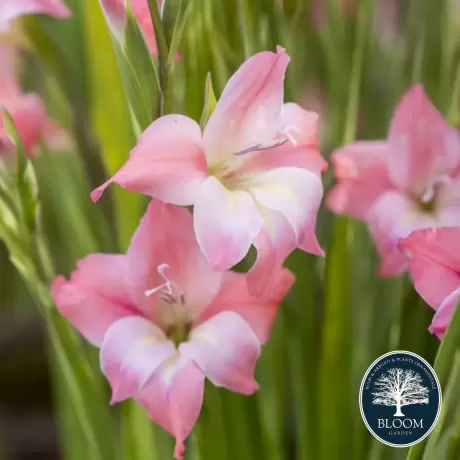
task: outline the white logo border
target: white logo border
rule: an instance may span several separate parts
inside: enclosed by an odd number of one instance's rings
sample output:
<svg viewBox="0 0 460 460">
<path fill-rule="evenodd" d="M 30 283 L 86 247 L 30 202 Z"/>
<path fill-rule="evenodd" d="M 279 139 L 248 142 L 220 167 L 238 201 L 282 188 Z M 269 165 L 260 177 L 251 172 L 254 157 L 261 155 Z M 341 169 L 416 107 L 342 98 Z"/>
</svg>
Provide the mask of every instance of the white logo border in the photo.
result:
<svg viewBox="0 0 460 460">
<path fill-rule="evenodd" d="M 395 350 L 397 351 L 392 351 L 385 354 L 376 359 L 368 368 L 362 380 L 359 392 L 359 404 L 361 416 L 369 432 L 378 440 L 384 444 L 393 447 L 400 448 L 404 448 L 412 446 L 422 441 L 432 432 L 438 421 L 442 406 L 442 390 L 437 376 L 433 368 L 425 359 L 415 353 L 404 350 Z M 385 357 L 401 353 L 411 355 L 423 362 L 431 372 L 435 379 L 438 391 L 439 397 L 437 414 L 430 428 L 422 437 L 411 443 L 405 444 L 394 444 L 384 440 L 377 435 L 368 424 L 362 405 L 362 398 L 364 386 L 368 375 L 374 366 Z"/>
</svg>

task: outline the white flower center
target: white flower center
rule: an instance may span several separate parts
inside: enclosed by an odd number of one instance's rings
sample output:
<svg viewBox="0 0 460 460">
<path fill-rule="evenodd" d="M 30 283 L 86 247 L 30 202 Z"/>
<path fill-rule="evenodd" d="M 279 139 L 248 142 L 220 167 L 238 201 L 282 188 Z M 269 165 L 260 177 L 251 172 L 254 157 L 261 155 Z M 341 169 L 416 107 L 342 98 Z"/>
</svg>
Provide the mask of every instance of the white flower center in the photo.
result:
<svg viewBox="0 0 460 460">
<path fill-rule="evenodd" d="M 214 164 L 209 166 L 210 174 L 214 176 L 218 179 L 230 190 L 244 190 L 250 187 L 252 183 L 250 175 L 244 171 L 245 163 L 249 160 L 250 154 L 260 152 L 277 148 L 282 146 L 289 142 L 294 148 L 299 144 L 292 133 L 300 133 L 300 129 L 296 126 L 287 126 L 274 137 L 271 141 L 259 143 L 236 152 L 230 155 L 222 157 Z"/>
<path fill-rule="evenodd" d="M 159 319 L 162 327 L 167 336 L 177 344 L 177 345 L 186 340 L 190 329 L 189 311 L 188 311 L 184 294 L 178 290 L 178 285 L 166 276 L 165 270 L 170 268 L 169 264 L 164 263 L 157 266 L 158 274 L 163 278 L 164 282 L 158 286 L 146 291 L 145 294 L 148 297 L 155 294 L 159 294 L 159 298 L 163 302 L 157 306 Z"/>
</svg>

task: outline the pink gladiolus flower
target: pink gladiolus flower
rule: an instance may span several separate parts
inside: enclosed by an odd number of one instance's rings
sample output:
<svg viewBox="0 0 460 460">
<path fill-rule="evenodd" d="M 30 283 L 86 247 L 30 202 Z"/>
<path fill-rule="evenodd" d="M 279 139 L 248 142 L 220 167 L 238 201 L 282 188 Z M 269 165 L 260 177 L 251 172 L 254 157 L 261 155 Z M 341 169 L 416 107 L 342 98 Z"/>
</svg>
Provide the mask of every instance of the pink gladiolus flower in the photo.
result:
<svg viewBox="0 0 460 460">
<path fill-rule="evenodd" d="M 1 45 L 0 50 L 0 113 L 3 108 L 9 111 L 24 145 L 26 153 L 31 156 L 37 153 L 41 141 L 53 149 L 68 149 L 71 145 L 70 138 L 62 127 L 56 122 L 48 119 L 45 105 L 39 96 L 33 93 L 23 94 L 17 83 L 15 64 L 17 49 L 8 45 Z M 5 131 L 3 125 L 3 116 L 0 116 L 0 156 L 14 151 L 14 146 L 11 139 Z"/>
<path fill-rule="evenodd" d="M 198 418 L 202 403 L 205 376 L 215 384 L 243 394 L 251 394 L 259 388 L 253 376 L 254 368 L 262 344 L 266 342 L 279 303 L 293 283 L 293 276 L 287 269 L 276 270 L 270 298 L 255 298 L 248 294 L 244 275 L 231 272 L 214 272 L 204 259 L 194 236 L 192 215 L 185 209 L 153 200 L 132 240 L 127 255 L 91 254 L 81 261 L 68 282 L 62 277 L 56 278 L 52 286 L 52 293 L 58 309 L 90 342 L 101 348 L 101 368 L 112 386 L 112 403 L 133 397 L 148 410 L 150 417 L 176 438 L 175 458 L 182 458 L 185 440 Z"/>
<path fill-rule="evenodd" d="M 414 231 L 410 236 L 399 241 L 399 247 L 407 259 L 410 273 L 416 290 L 436 312 L 429 330 L 442 339 L 449 323 L 455 306 L 460 298 L 460 227 L 444 227 L 418 230 Z"/>
<path fill-rule="evenodd" d="M 9 25 L 10 21 L 22 15 L 39 14 L 49 15 L 59 18 L 68 18 L 72 14 L 65 4 L 60 0 L 0 0 L 0 32 L 7 32 L 9 29 Z"/>
<path fill-rule="evenodd" d="M 329 193 L 327 204 L 333 211 L 363 220 L 367 223 L 375 241 L 382 260 L 380 272 L 383 276 L 393 276 L 406 268 L 405 258 L 397 248 L 397 239 L 408 236 L 413 230 L 423 228 L 460 225 L 460 139 L 456 130 L 449 126 L 425 95 L 422 86 L 418 85 L 408 91 L 403 97 L 395 112 L 386 141 L 362 141 L 339 148 L 332 156 L 338 183 Z"/>
<path fill-rule="evenodd" d="M 152 55 L 157 56 L 157 49 L 154 28 L 152 23 L 148 4 L 148 0 L 131 0 L 130 4 L 135 17 L 144 35 L 150 51 Z M 124 34 L 124 30 L 126 14 L 126 0 L 100 0 L 104 11 L 106 15 L 108 23 L 113 33 L 120 39 Z M 164 1 L 160 0 L 157 2 L 161 6 Z"/>
<path fill-rule="evenodd" d="M 267 267 L 278 268 L 295 247 L 319 255 L 323 254 L 315 235 L 316 216 L 322 196 L 321 171 L 327 167 L 319 153 L 317 143 L 317 114 L 306 111 L 294 103 L 283 104 L 283 81 L 289 57 L 281 47 L 276 53 L 262 52 L 247 60 L 228 83 L 203 133 L 196 122 L 182 115 L 168 115 L 157 120 L 144 132 L 126 164 L 108 181 L 92 193 L 92 199 L 96 202 L 108 185 L 114 182 L 125 188 L 146 194 L 177 205 L 194 205 L 194 228 L 199 245 L 209 263 L 217 270 L 224 270 L 233 266 L 244 258 L 253 243 L 258 251 L 258 260 L 249 275 L 252 292 L 261 292 L 270 285 L 270 272 Z"/>
</svg>

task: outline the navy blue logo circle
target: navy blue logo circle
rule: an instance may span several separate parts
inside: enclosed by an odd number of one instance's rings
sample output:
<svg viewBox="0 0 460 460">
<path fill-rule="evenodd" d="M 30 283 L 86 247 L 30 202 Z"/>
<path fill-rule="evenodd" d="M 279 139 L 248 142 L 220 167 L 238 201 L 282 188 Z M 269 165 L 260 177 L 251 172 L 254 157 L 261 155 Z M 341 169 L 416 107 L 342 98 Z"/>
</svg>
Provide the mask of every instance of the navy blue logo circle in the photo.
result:
<svg viewBox="0 0 460 460">
<path fill-rule="evenodd" d="M 436 375 L 430 364 L 417 354 L 406 351 L 395 351 L 386 354 L 374 361 L 365 374 L 361 384 L 359 399 L 361 414 L 365 423 L 371 434 L 383 443 L 395 447 L 408 447 L 421 441 L 432 431 L 439 417 L 442 398 L 440 385 Z"/>
</svg>

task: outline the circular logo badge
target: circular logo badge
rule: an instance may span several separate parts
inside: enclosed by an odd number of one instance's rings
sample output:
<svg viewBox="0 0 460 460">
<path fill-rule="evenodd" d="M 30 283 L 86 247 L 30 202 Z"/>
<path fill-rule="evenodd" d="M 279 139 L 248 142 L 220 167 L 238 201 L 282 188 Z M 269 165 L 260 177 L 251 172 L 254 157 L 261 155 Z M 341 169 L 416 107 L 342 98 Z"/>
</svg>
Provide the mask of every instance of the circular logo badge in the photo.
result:
<svg viewBox="0 0 460 460">
<path fill-rule="evenodd" d="M 361 384 L 359 399 L 361 414 L 367 427 L 374 437 L 383 443 L 395 447 L 406 447 L 416 444 L 429 435 L 436 423 L 439 416 L 441 405 L 441 389 L 436 375 L 429 363 L 415 353 L 404 351 L 395 351 L 386 354 L 374 361 L 365 374 Z"/>
</svg>

